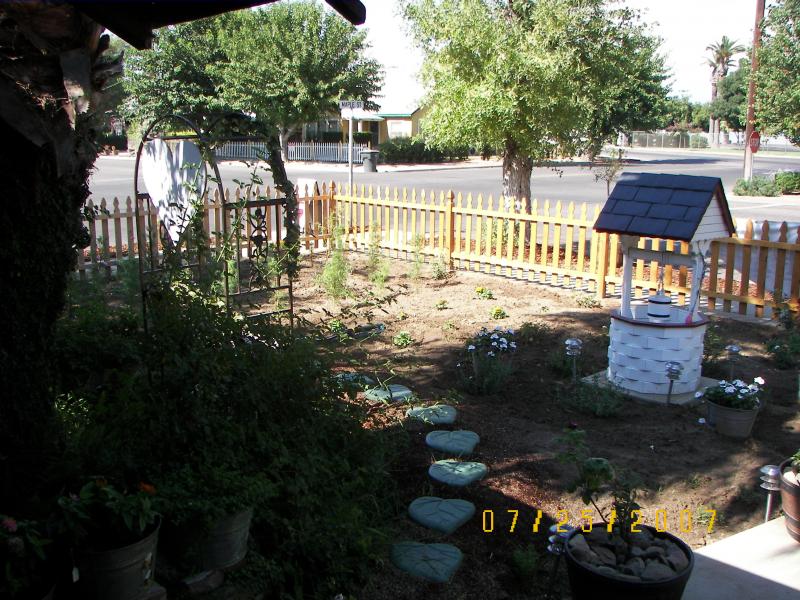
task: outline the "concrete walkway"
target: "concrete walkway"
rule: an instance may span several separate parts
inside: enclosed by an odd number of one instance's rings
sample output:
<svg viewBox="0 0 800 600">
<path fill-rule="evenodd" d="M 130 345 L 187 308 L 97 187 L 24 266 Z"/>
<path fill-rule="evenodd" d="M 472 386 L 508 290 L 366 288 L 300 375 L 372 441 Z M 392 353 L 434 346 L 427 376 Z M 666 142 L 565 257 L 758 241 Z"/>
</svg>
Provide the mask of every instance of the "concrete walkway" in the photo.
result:
<svg viewBox="0 0 800 600">
<path fill-rule="evenodd" d="M 782 517 L 724 539 L 695 551 L 695 565 L 682 600 L 797 600 L 800 596 L 800 544 L 792 539 L 785 530 L 785 519 Z"/>
</svg>

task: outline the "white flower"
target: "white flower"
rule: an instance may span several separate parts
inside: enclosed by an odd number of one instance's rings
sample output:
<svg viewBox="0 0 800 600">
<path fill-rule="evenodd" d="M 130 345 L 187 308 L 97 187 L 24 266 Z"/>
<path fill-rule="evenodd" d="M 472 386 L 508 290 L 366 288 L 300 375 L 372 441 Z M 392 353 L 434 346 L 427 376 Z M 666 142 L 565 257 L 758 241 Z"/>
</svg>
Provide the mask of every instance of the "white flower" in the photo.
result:
<svg viewBox="0 0 800 600">
<path fill-rule="evenodd" d="M 695 398 L 699 398 L 703 397 L 704 394 L 703 391 L 697 391 L 694 396 Z"/>
<path fill-rule="evenodd" d="M 495 356 L 494 352 L 490 351 L 486 354 L 488 355 L 486 356 L 493 357 Z"/>
<path fill-rule="evenodd" d="M 733 384 L 734 385 L 738 387 L 743 387 L 747 385 L 742 381 L 743 380 L 737 379 L 732 382 Z"/>
<path fill-rule="evenodd" d="M 517 346 L 515 342 L 511 342 L 509 345 L 512 349 L 516 349 Z"/>
<path fill-rule="evenodd" d="M 720 386 L 723 387 L 727 386 L 728 384 L 729 383 L 725 380 L 721 380 L 719 383 Z"/>
<path fill-rule="evenodd" d="M 461 367 L 461 363 L 457 363 L 457 368 Z"/>
<path fill-rule="evenodd" d="M 499 346 L 497 345 L 499 344 L 495 341 L 496 342 L 492 342 L 491 345 L 495 347 Z"/>
<path fill-rule="evenodd" d="M 729 386 L 725 388 L 725 392 L 728 394 L 731 394 L 736 392 L 736 391 L 735 387 L 731 386 Z"/>
<path fill-rule="evenodd" d="M 473 351 L 475 350 L 475 346 L 473 345 L 469 345 L 467 349 L 469 351 Z"/>
<path fill-rule="evenodd" d="M 757 384 L 760 385 L 764 385 L 765 381 L 764 379 L 760 377 L 756 377 L 753 381 Z"/>
<path fill-rule="evenodd" d="M 494 333 L 491 335 L 491 339 L 496 339 L 498 338 L 498 334 L 497 333 Z"/>
<path fill-rule="evenodd" d="M 510 335 L 513 335 L 514 333 L 513 329 L 510 328 L 506 330 L 506 333 Z"/>
<path fill-rule="evenodd" d="M 495 326 L 494 331 L 500 331 L 503 329 L 499 326 Z"/>
</svg>

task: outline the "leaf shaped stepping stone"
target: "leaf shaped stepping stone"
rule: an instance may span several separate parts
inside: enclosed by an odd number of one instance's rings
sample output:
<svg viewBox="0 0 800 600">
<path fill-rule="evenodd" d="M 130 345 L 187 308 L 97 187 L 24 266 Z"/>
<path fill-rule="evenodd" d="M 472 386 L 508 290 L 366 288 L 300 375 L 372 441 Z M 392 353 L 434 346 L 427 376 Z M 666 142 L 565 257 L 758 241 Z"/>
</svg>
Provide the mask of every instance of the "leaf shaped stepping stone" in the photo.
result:
<svg viewBox="0 0 800 600">
<path fill-rule="evenodd" d="M 368 389 L 365 393 L 365 398 L 371 401 L 390 402 L 397 402 L 409 399 L 413 396 L 413 392 L 408 388 L 399 384 L 390 384 L 387 386 L 382 386 Z"/>
<path fill-rule="evenodd" d="M 453 424 L 456 418 L 457 412 L 454 407 L 446 405 L 437 405 L 428 407 L 418 407 L 410 409 L 406 412 L 406 417 L 418 419 L 430 424 L 445 425 Z"/>
<path fill-rule="evenodd" d="M 481 479 L 487 474 L 487 468 L 485 464 L 476 462 L 464 462 L 453 460 L 441 460 L 436 462 L 429 467 L 429 473 L 430 477 L 439 482 L 448 485 L 458 487 L 462 487 Z"/>
<path fill-rule="evenodd" d="M 475 507 L 473 503 L 460 499 L 444 499 L 436 497 L 425 496 L 416 499 L 409 505 L 408 512 L 411 519 L 426 527 L 447 534 L 452 533 L 471 518 L 475 512 Z"/>
<path fill-rule="evenodd" d="M 350 384 L 362 387 L 369 385 L 374 385 L 375 381 L 371 378 L 360 373 L 354 372 L 344 372 L 336 375 L 335 378 L 344 384 Z"/>
<path fill-rule="evenodd" d="M 413 576 L 429 581 L 439 583 L 447 583 L 460 565 L 463 557 L 462 552 L 455 546 L 441 543 L 427 544 L 416 542 L 401 542 L 392 545 L 391 556 L 392 563 L 401 570 Z"/>
<path fill-rule="evenodd" d="M 429 447 L 439 451 L 459 456 L 471 454 L 480 440 L 479 436 L 475 432 L 462 430 L 455 431 L 433 431 L 427 434 L 426 439 L 426 443 Z"/>
</svg>

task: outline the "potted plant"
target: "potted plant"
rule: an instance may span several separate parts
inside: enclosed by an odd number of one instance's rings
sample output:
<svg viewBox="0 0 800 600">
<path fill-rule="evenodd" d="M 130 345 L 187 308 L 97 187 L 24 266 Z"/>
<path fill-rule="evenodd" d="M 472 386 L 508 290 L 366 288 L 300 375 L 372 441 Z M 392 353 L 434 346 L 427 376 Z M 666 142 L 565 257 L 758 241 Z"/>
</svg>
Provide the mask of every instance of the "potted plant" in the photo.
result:
<svg viewBox="0 0 800 600">
<path fill-rule="evenodd" d="M 513 371 L 513 357 L 517 347 L 514 331 L 510 329 L 504 330 L 498 326 L 491 330 L 483 327 L 477 334 L 466 342 L 467 363 L 463 363 L 465 368 L 464 374 L 470 391 L 479 394 L 490 394 L 499 390 Z"/>
<path fill-rule="evenodd" d="M 720 381 L 718 385 L 709 387 L 701 392 L 697 392 L 696 397 L 706 400 L 708 422 L 714 426 L 717 432 L 723 435 L 739 439 L 744 439 L 750 436 L 757 414 L 762 405 L 761 394 L 764 381 L 761 377 L 755 377 L 752 383 L 748 384 L 739 379 L 729 382 L 725 380 Z"/>
<path fill-rule="evenodd" d="M 162 538 L 162 548 L 173 565 L 183 571 L 203 571 L 234 568 L 245 558 L 254 505 L 274 495 L 273 488 L 268 479 L 261 473 L 247 472 L 240 468 L 218 466 L 212 467 L 185 466 L 163 476 L 158 480 L 164 508 L 165 522 Z"/>
<path fill-rule="evenodd" d="M 572 491 L 579 490 L 583 501 L 595 508 L 602 522 L 587 522 L 570 532 L 565 543 L 565 555 L 572 596 L 576 600 L 592 598 L 613 598 L 617 600 L 631 600 L 645 598 L 649 600 L 679 600 L 692 571 L 694 560 L 692 550 L 676 536 L 636 522 L 641 506 L 636 502 L 638 482 L 634 475 L 616 472 L 607 459 L 589 456 L 584 440 L 585 432 L 574 429 L 561 440 L 567 442 L 568 450 L 559 457 L 562 461 L 573 462 L 578 470 L 578 476 L 572 487 Z M 613 500 L 610 512 L 603 512 L 598 505 L 600 494 L 606 487 L 610 489 Z"/>
<path fill-rule="evenodd" d="M 800 543 L 800 474 L 800 448 L 795 454 L 780 465 L 781 476 L 781 480 L 780 484 L 782 507 L 786 522 L 787 531 L 792 538 Z"/>
<path fill-rule="evenodd" d="M 73 579 L 82 598 L 91 598 L 95 600 L 126 600 L 135 598 L 149 588 L 153 581 L 160 518 L 153 505 L 154 486 L 140 482 L 138 489 L 120 491 L 103 478 L 97 477 L 82 486 L 77 493 L 69 493 L 57 499 L 60 512 L 57 521 L 58 531 L 66 538 L 71 547 L 74 562 Z"/>
<path fill-rule="evenodd" d="M 45 546 L 51 542 L 42 533 L 42 526 L 37 521 L 19 520 L 7 515 L 0 514 L 0 570 L 5 580 L 6 593 L 0 593 L 0 597 L 15 600 L 48 600 L 52 598 L 54 589 L 54 578 L 48 568 Z"/>
</svg>

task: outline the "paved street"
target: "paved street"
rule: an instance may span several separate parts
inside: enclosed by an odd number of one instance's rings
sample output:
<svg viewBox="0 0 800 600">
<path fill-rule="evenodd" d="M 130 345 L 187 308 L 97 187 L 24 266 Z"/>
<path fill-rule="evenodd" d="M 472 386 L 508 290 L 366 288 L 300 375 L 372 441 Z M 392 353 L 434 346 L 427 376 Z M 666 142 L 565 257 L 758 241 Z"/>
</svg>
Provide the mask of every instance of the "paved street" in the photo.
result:
<svg viewBox="0 0 800 600">
<path fill-rule="evenodd" d="M 791 197 L 787 200 L 757 200 L 733 197 L 731 191 L 736 180 L 742 173 L 742 159 L 740 155 L 725 155 L 690 153 L 669 153 L 639 150 L 625 154 L 632 162 L 626 166 L 625 171 L 715 176 L 722 178 L 734 215 L 738 219 L 771 220 L 800 222 L 800 197 Z M 499 166 L 449 169 L 388 170 L 381 165 L 378 173 L 363 173 L 360 166 L 354 169 L 355 185 L 366 185 L 441 190 L 498 196 L 501 186 L 501 170 Z M 603 203 L 606 197 L 605 182 L 595 182 L 593 174 L 584 163 L 560 163 L 558 171 L 542 168 L 535 169 L 532 178 L 532 195 L 541 200 Z M 133 196 L 134 159 L 125 157 L 99 157 L 91 184 L 94 199 Z M 347 165 L 303 165 L 289 162 L 287 169 L 290 178 L 295 181 L 299 178 L 308 178 L 326 181 L 347 182 Z M 762 154 L 756 154 L 755 174 L 768 174 L 782 169 L 800 170 L 800 157 L 766 157 Z M 247 170 L 243 165 L 235 163 L 223 163 L 221 171 L 225 187 L 235 188 L 234 178 L 247 179 Z"/>
</svg>

